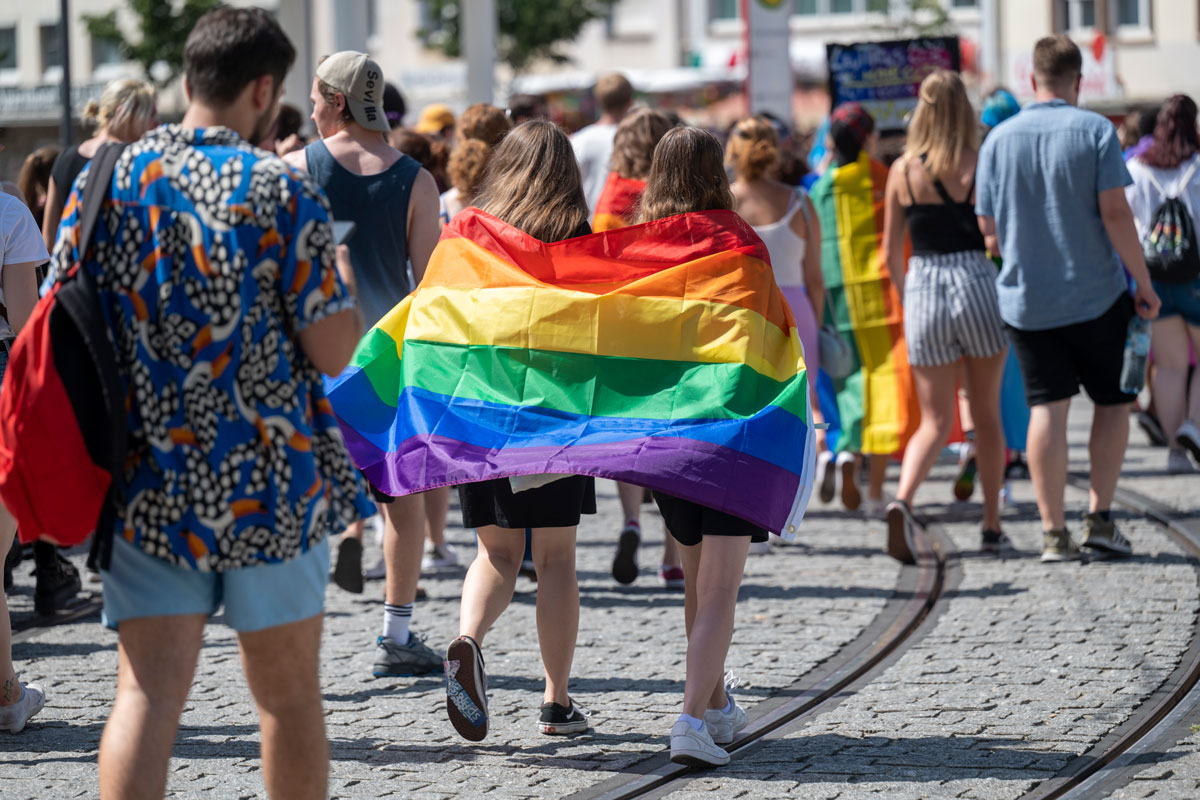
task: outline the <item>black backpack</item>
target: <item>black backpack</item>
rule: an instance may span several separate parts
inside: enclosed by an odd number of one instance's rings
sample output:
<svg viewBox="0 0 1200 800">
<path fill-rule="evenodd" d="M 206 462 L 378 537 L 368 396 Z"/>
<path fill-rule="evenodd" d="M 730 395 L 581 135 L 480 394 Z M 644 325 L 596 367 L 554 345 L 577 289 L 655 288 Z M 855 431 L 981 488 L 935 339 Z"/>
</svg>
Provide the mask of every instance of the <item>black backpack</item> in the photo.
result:
<svg viewBox="0 0 1200 800">
<path fill-rule="evenodd" d="M 1200 162 L 1197 158 L 1179 181 L 1174 195 L 1168 194 L 1147 169 L 1146 174 L 1150 181 L 1166 199 L 1157 207 L 1142 243 L 1144 256 L 1151 278 L 1156 281 L 1167 283 L 1188 283 L 1200 277 L 1200 247 L 1197 242 L 1196 232 L 1191 213 L 1178 196 L 1186 189 Z"/>
</svg>

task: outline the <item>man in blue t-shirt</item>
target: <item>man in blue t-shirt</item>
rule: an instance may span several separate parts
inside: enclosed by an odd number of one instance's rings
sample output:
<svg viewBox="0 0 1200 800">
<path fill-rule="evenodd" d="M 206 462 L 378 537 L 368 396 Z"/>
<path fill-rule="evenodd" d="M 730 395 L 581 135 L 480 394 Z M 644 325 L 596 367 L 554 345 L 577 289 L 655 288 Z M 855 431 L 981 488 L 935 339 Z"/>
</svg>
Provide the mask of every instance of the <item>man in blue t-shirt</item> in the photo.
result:
<svg viewBox="0 0 1200 800">
<path fill-rule="evenodd" d="M 1035 102 L 990 135 L 979 153 L 976 211 L 990 251 L 1004 258 L 996 284 L 1000 310 L 1019 361 L 1031 410 L 1028 445 L 1029 463 L 1044 531 L 1043 561 L 1076 560 L 1082 553 L 1065 528 L 1064 504 L 1067 455 L 1066 425 L 1070 399 L 1082 384 L 1095 404 L 1089 450 L 1091 461 L 1091 494 L 1082 545 L 1109 555 L 1129 555 L 1131 547 L 1112 522 L 1109 512 L 1128 437 L 1129 405 L 1135 398 L 1119 389 L 1127 326 L 1135 313 L 1148 320 L 1157 316 L 1160 302 L 1151 284 L 1123 187 L 1130 183 L 1115 128 L 1102 116 L 1076 108 L 1083 64 L 1079 49 L 1068 36 L 1058 35 L 1038 40 L 1033 56 Z M 1127 291 L 1122 262 L 1137 285 L 1132 302 Z"/>
</svg>

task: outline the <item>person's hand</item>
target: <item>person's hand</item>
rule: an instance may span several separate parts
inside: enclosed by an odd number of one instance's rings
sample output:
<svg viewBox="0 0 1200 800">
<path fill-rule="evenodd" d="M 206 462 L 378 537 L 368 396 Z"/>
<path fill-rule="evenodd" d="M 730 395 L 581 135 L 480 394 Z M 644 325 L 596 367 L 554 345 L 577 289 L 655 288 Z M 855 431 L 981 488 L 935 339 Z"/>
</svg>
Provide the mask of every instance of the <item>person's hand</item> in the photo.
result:
<svg viewBox="0 0 1200 800">
<path fill-rule="evenodd" d="M 275 148 L 277 155 L 281 157 L 301 149 L 305 146 L 303 139 L 300 138 L 298 134 L 292 134 L 285 138 L 275 142 Z"/>
<path fill-rule="evenodd" d="M 340 277 L 348 292 L 352 297 L 357 295 L 355 278 L 350 256 L 350 252 L 347 245 L 336 245 L 335 258 L 336 265 Z"/>
<path fill-rule="evenodd" d="M 1138 315 L 1147 320 L 1153 320 L 1157 318 L 1161 307 L 1161 300 L 1149 283 L 1145 286 L 1138 284 L 1134 296 L 1135 309 Z"/>
</svg>

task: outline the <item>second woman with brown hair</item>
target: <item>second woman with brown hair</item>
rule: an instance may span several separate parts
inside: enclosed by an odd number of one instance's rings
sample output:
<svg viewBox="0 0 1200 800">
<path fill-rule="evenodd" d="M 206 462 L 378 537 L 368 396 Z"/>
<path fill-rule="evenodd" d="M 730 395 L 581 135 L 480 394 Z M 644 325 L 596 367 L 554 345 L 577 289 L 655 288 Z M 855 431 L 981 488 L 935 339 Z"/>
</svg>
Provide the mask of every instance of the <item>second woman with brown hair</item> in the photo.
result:
<svg viewBox="0 0 1200 800">
<path fill-rule="evenodd" d="M 975 427 L 978 466 L 983 492 L 982 550 L 997 551 L 1007 544 L 1000 528 L 999 497 L 1003 481 L 1005 443 L 1000 419 L 999 398 L 1007 347 L 995 289 L 996 270 L 988 255 L 974 212 L 975 174 L 978 153 L 976 119 L 960 77 L 940 69 L 922 81 L 903 156 L 892 166 L 886 188 L 884 255 L 893 282 L 903 299 L 905 339 L 921 411 L 920 424 L 905 450 L 896 500 L 887 505 L 888 553 L 910 564 L 914 559 L 911 537 L 913 519 L 910 506 L 916 491 L 929 472 L 950 433 L 955 417 L 957 367 L 965 360 L 968 396 Z M 912 244 L 912 256 L 904 269 L 904 236 L 906 223 Z"/>
<path fill-rule="evenodd" d="M 525 549 L 524 529 L 532 528 L 533 557 L 538 578 L 537 628 L 546 681 L 538 725 L 544 734 L 572 734 L 587 731 L 588 719 L 567 692 L 579 624 L 579 593 L 576 575 L 575 538 L 581 514 L 596 512 L 594 478 L 572 476 L 514 494 L 507 478 L 463 485 L 458 488 L 464 527 L 477 529 L 478 551 L 463 584 L 459 636 L 450 643 L 446 653 L 447 709 L 452 725 L 465 739 L 481 741 L 488 733 L 487 682 L 481 648 L 485 636 L 511 601 Z M 588 211 L 574 154 L 567 136 L 553 123 L 535 119 L 514 128 L 497 147 L 490 161 L 476 207 L 544 243 L 590 234 Z"/>
<path fill-rule="evenodd" d="M 670 534 L 678 541 L 685 575 L 685 626 L 688 640 L 683 711 L 670 731 L 671 760 L 698 766 L 719 766 L 729 762 L 729 754 L 719 745 L 731 743 L 748 720 L 723 683 L 724 663 L 732 638 L 736 600 L 751 542 L 768 542 L 767 531 L 737 517 L 656 491 L 654 496 Z M 721 145 L 706 131 L 692 127 L 679 127 L 667 132 L 656 148 L 638 220 L 648 222 L 677 214 L 733 209 L 734 201 L 724 169 Z"/>
</svg>

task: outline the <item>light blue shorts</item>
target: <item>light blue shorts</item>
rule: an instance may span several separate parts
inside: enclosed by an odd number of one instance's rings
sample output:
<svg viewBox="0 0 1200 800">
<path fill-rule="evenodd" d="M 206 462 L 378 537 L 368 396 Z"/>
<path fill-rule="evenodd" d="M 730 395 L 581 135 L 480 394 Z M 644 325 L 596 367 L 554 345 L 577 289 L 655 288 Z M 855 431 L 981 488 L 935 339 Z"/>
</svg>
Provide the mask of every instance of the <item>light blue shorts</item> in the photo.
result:
<svg viewBox="0 0 1200 800">
<path fill-rule="evenodd" d="M 116 631 L 120 621 L 157 616 L 200 614 L 214 615 L 223 604 L 226 624 L 237 632 L 251 632 L 307 619 L 323 611 L 330 564 L 328 537 L 304 554 L 284 563 L 246 567 L 219 573 L 198 571 L 176 566 L 142 551 L 119 536 L 115 536 L 109 570 L 101 570 L 103 585 L 102 624 Z"/>
</svg>

